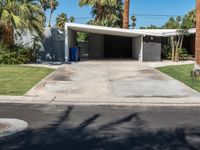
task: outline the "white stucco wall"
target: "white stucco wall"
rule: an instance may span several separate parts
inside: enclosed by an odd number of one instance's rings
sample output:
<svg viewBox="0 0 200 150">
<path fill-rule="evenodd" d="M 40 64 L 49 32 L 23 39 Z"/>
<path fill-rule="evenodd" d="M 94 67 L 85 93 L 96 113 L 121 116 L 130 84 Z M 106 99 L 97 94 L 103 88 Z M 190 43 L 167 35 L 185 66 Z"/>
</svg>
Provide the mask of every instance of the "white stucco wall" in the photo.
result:
<svg viewBox="0 0 200 150">
<path fill-rule="evenodd" d="M 142 61 L 142 51 L 143 47 L 142 44 L 143 46 L 142 41 L 143 41 L 142 36 L 140 36 L 132 38 L 132 57 L 133 59 Z"/>
<path fill-rule="evenodd" d="M 66 28 L 65 33 L 65 60 L 66 62 L 69 61 L 69 54 L 70 48 L 77 46 L 77 32 L 70 29 Z"/>
</svg>

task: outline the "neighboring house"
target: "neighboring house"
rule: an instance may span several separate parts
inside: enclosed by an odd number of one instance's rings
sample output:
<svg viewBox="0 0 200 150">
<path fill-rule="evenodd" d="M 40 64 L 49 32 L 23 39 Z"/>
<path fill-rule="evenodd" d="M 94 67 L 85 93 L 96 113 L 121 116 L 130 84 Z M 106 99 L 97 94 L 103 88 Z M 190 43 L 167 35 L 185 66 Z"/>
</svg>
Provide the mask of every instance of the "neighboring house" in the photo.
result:
<svg viewBox="0 0 200 150">
<path fill-rule="evenodd" d="M 66 62 L 70 60 L 70 48 L 77 47 L 77 46 L 81 47 L 81 57 L 89 59 L 99 59 L 104 58 L 108 59 L 115 58 L 126 58 L 141 61 L 161 61 L 161 52 L 162 48 L 163 40 L 167 37 L 173 36 L 178 34 L 176 29 L 126 29 L 106 27 L 89 25 L 80 24 L 72 23 L 66 23 L 65 32 L 60 31 L 54 28 L 45 28 L 45 38 L 43 42 L 43 48 L 41 52 L 41 59 L 43 60 L 62 61 Z M 185 37 L 183 45 L 191 53 L 189 54 L 194 54 L 195 36 L 196 29 L 190 29 L 188 32 L 189 36 Z M 77 42 L 77 32 L 81 32 L 88 33 L 89 37 L 87 42 Z M 28 34 L 23 39 L 23 41 L 31 41 L 32 37 Z"/>
</svg>

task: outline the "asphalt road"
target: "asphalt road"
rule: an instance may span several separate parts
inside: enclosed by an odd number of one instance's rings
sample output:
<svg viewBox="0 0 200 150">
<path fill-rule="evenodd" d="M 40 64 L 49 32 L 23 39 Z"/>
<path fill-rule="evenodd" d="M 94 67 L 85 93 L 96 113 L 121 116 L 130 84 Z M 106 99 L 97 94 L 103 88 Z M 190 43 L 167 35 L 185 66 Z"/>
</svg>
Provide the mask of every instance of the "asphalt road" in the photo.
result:
<svg viewBox="0 0 200 150">
<path fill-rule="evenodd" d="M 0 138 L 0 150 L 200 150 L 200 107 L 119 107 L 97 106 L 71 106 L 39 105 L 9 104 L 0 104 L 0 118 L 16 118 L 24 120 L 29 123 L 29 128 L 25 131 L 8 137 Z"/>
</svg>

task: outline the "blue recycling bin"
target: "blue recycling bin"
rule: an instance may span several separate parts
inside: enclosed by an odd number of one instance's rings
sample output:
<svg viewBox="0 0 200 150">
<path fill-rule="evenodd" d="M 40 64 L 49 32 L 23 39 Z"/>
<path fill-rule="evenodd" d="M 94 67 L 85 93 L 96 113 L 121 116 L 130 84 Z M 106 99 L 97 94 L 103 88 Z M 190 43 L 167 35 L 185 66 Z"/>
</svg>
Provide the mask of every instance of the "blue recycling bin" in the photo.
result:
<svg viewBox="0 0 200 150">
<path fill-rule="evenodd" d="M 79 61 L 78 60 L 78 48 L 76 47 L 72 47 L 74 48 L 70 48 L 70 61 L 75 62 Z"/>
</svg>

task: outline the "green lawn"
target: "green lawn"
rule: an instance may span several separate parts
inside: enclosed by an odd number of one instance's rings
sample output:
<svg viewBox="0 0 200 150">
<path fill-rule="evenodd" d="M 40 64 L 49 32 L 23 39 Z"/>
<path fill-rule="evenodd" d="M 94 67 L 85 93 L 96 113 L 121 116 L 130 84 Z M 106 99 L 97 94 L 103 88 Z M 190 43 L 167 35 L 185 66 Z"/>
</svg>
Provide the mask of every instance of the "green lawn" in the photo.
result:
<svg viewBox="0 0 200 150">
<path fill-rule="evenodd" d="M 178 66 L 170 66 L 158 68 L 157 69 L 161 71 L 178 80 L 189 86 L 194 89 L 198 91 L 199 93 L 200 91 L 200 79 L 195 79 L 193 80 L 190 75 L 191 73 L 192 68 L 193 70 L 194 65 L 180 65 Z"/>
<path fill-rule="evenodd" d="M 53 69 L 37 67 L 31 67 L 12 65 L 0 65 L 0 95 L 17 95 L 15 96 L 23 95 L 35 85 L 42 79 L 47 76 L 47 75 L 53 71 Z"/>
</svg>

